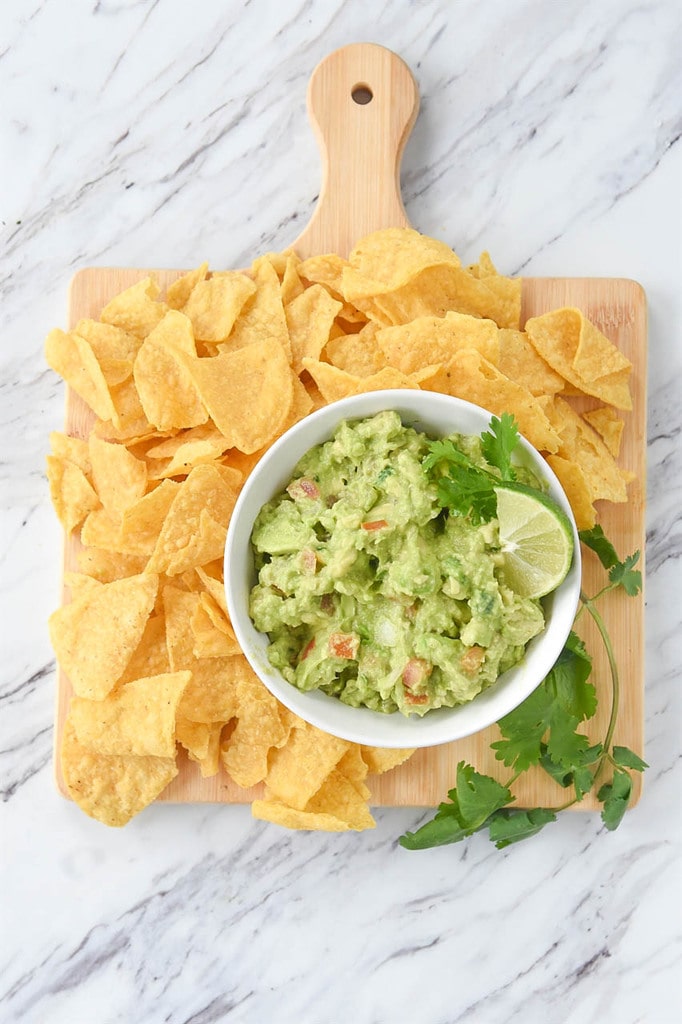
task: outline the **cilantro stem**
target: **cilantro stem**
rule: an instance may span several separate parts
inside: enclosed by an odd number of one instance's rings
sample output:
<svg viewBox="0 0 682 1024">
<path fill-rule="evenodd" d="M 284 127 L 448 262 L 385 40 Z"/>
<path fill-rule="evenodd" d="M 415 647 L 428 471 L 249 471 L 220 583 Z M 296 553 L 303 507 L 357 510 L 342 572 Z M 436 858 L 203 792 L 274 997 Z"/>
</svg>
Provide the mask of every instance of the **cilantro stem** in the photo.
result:
<svg viewBox="0 0 682 1024">
<path fill-rule="evenodd" d="M 600 759 L 594 778 L 595 783 L 605 764 L 610 757 L 609 752 L 615 729 L 618 714 L 620 693 L 619 673 L 615 655 L 608 630 L 601 615 L 593 602 L 609 588 L 605 588 L 593 598 L 589 598 L 581 591 L 582 612 L 585 608 L 592 618 L 599 632 L 606 651 L 611 675 L 612 687 L 612 704 L 610 717 L 605 738 L 603 742 L 603 753 Z"/>
</svg>

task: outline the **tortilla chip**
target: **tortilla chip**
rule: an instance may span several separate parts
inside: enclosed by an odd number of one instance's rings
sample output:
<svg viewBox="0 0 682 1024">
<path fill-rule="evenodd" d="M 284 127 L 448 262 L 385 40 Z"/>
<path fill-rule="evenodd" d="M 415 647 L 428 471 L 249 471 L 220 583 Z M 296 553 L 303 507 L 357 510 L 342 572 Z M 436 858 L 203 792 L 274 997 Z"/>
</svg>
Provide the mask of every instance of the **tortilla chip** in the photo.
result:
<svg viewBox="0 0 682 1024">
<path fill-rule="evenodd" d="M 121 827 L 158 797 L 177 774 L 176 759 L 147 756 L 126 757 L 101 755 L 86 749 L 78 741 L 71 721 L 67 718 L 64 728 L 61 751 L 61 765 L 65 783 L 70 796 L 85 813 L 105 824 L 114 827 Z"/>
<path fill-rule="evenodd" d="M 312 726 L 306 724 L 293 730 L 286 746 L 272 752 L 266 782 L 269 790 L 279 799 L 291 807 L 302 811 L 350 746 L 348 742 L 324 733 Z"/>
<path fill-rule="evenodd" d="M 577 463 L 583 471 L 592 501 L 603 499 L 618 503 L 625 502 L 627 498 L 626 486 L 616 462 L 599 435 L 566 401 L 557 397 L 547 408 L 549 418 L 560 439 L 559 447 L 556 453 L 564 458 Z"/>
<path fill-rule="evenodd" d="M 144 556 L 140 557 L 103 549 L 86 548 L 79 551 L 77 555 L 77 560 L 80 571 L 104 583 L 108 583 L 118 579 L 138 575 L 143 572 L 148 559 Z"/>
<path fill-rule="evenodd" d="M 303 358 L 304 367 L 314 380 L 326 402 L 330 403 L 351 395 L 393 388 L 419 389 L 421 381 L 430 378 L 435 368 L 427 367 L 417 373 L 409 376 L 392 367 L 387 367 L 367 377 L 357 377 L 326 363 Z"/>
<path fill-rule="evenodd" d="M 603 406 L 582 414 L 583 419 L 587 421 L 597 432 L 601 437 L 610 453 L 616 460 L 619 456 L 624 426 L 624 422 L 611 406 Z"/>
<path fill-rule="evenodd" d="M 306 357 L 318 359 L 322 350 L 327 343 L 334 319 L 341 308 L 341 303 L 333 299 L 325 288 L 318 284 L 308 288 L 291 301 L 285 309 L 286 321 L 291 343 L 292 365 L 295 372 L 299 373 L 302 368 L 302 359 Z"/>
<path fill-rule="evenodd" d="M 624 410 L 632 410 L 632 402 L 629 387 L 631 364 L 603 334 L 585 318 L 580 310 L 573 308 L 563 308 L 528 320 L 525 326 L 526 333 L 539 354 L 551 367 L 572 385 L 608 404 Z"/>
<path fill-rule="evenodd" d="M 279 278 L 271 263 L 266 258 L 260 258 L 254 262 L 252 270 L 256 289 L 246 302 L 229 335 L 219 346 L 221 351 L 234 352 L 246 346 L 269 342 L 280 345 L 285 354 L 287 363 L 291 363 L 291 348 L 282 299 Z"/>
<path fill-rule="evenodd" d="M 155 549 L 165 520 L 181 485 L 171 480 L 164 480 L 160 485 L 126 509 L 121 520 L 118 543 L 123 550 L 132 555 L 151 556 Z"/>
<path fill-rule="evenodd" d="M 575 462 L 557 455 L 551 455 L 547 457 L 547 462 L 558 478 L 565 492 L 570 504 L 579 530 L 591 529 L 596 524 L 596 512 L 591 500 L 591 492 L 583 469 Z"/>
<path fill-rule="evenodd" d="M 255 292 L 256 286 L 252 280 L 242 273 L 229 271 L 215 274 L 208 279 L 199 280 L 192 290 L 183 308 L 183 312 L 191 320 L 195 338 L 199 341 L 220 343 L 229 335 L 245 303 Z"/>
<path fill-rule="evenodd" d="M 340 832 L 350 831 L 350 827 L 348 823 L 330 814 L 309 812 L 292 808 L 276 799 L 253 799 L 251 806 L 252 816 L 257 819 L 264 820 L 291 830 L 298 830 Z"/>
<path fill-rule="evenodd" d="M 342 284 L 344 268 L 348 266 L 348 261 L 336 254 L 327 254 L 308 258 L 301 262 L 298 267 L 300 277 L 312 283 L 317 283 L 323 285 L 335 299 L 342 299 Z"/>
<path fill-rule="evenodd" d="M 235 351 L 226 351 L 215 357 L 192 360 L 187 365 L 206 407 L 218 429 L 226 438 L 228 445 L 249 454 L 262 448 L 274 438 L 288 417 L 293 399 L 292 374 L 282 345 L 273 338 L 245 346 Z"/>
<path fill-rule="evenodd" d="M 506 377 L 474 349 L 464 349 L 454 354 L 450 362 L 447 393 L 478 405 L 498 416 L 512 410 L 518 422 L 521 432 L 535 448 L 541 451 L 555 452 L 558 448 L 559 439 L 540 403 L 527 389 Z"/>
<path fill-rule="evenodd" d="M 59 663 L 69 678 L 76 695 L 93 700 L 102 700 L 112 689 L 123 673 L 142 636 L 155 601 L 158 588 L 158 575 L 142 574 L 107 584 L 54 612 L 49 621 L 51 641 Z"/>
<path fill-rule="evenodd" d="M 502 328 L 499 332 L 499 358 L 497 363 L 499 370 L 511 379 L 522 385 L 535 396 L 553 395 L 561 391 L 565 384 L 564 379 L 550 367 L 535 349 L 524 332 Z"/>
<path fill-rule="evenodd" d="M 245 672 L 237 684 L 237 697 L 238 703 L 236 727 L 221 748 L 221 758 L 226 771 L 238 785 L 248 788 L 264 780 L 268 772 L 268 754 L 272 748 L 281 746 L 289 734 L 280 717 L 278 703 L 253 672 Z"/>
<path fill-rule="evenodd" d="M 78 741 L 83 747 L 101 754 L 121 756 L 150 756 L 171 758 L 175 756 L 175 716 L 182 694 L 191 679 L 191 673 L 186 671 L 132 680 L 102 701 L 95 701 L 74 697 L 71 702 L 69 716 Z"/>
<path fill-rule="evenodd" d="M 391 749 L 363 746 L 361 749 L 363 758 L 367 766 L 370 773 L 381 774 L 407 761 L 415 752 L 414 748 L 397 749 Z"/>
<path fill-rule="evenodd" d="M 89 444 L 89 449 L 94 487 L 104 508 L 114 517 L 121 517 L 125 511 L 145 494 L 147 482 L 147 468 L 144 462 L 135 458 L 122 444 L 110 443 L 91 434 Z"/>
<path fill-rule="evenodd" d="M 449 368 L 456 353 L 464 349 L 474 349 L 496 366 L 500 355 L 497 326 L 493 321 L 449 311 L 444 317 L 424 316 L 404 325 L 382 329 L 377 332 L 376 341 L 389 364 L 408 374 L 416 371 L 428 364 L 441 363 L 445 369 Z"/>
<path fill-rule="evenodd" d="M 375 827 L 375 823 L 367 805 L 368 789 L 361 783 L 359 788 L 338 768 L 331 772 L 315 795 L 311 798 L 305 808 L 306 813 L 330 815 L 338 820 L 346 822 L 350 829 L 358 831 Z"/>
<path fill-rule="evenodd" d="M 86 403 L 101 420 L 114 420 L 117 415 L 110 390 L 93 350 L 86 340 L 73 332 L 67 333 L 55 328 L 48 334 L 45 346 L 45 356 L 48 363 Z"/>
<path fill-rule="evenodd" d="M 164 520 L 148 565 L 148 572 L 163 572 L 170 576 L 175 576 L 196 565 L 201 565 L 220 557 L 223 551 L 227 527 L 236 499 L 236 491 L 226 484 L 218 468 L 212 464 L 196 466 L 183 482 L 175 486 L 172 502 Z"/>
<path fill-rule="evenodd" d="M 100 507 L 100 501 L 83 471 L 74 463 L 49 454 L 46 459 L 47 465 L 47 477 L 49 484 L 51 499 L 56 513 L 67 535 L 80 525 L 89 513 Z"/>
<path fill-rule="evenodd" d="M 181 276 L 167 288 L 166 301 L 167 305 L 172 309 L 177 310 L 182 310 L 187 303 L 192 292 L 198 283 L 206 279 L 208 271 L 208 263 L 206 262 L 195 269 Z"/>
<path fill-rule="evenodd" d="M 123 674 L 115 686 L 117 690 L 134 680 L 152 676 L 160 676 L 170 673 L 171 669 L 166 642 L 166 632 L 164 614 L 153 614 L 148 620 L 139 643 L 132 656 Z"/>
<path fill-rule="evenodd" d="M 367 377 L 376 373 L 387 365 L 385 356 L 376 343 L 376 337 L 378 329 L 376 323 L 368 323 L 358 333 L 348 334 L 342 333 L 335 338 L 330 338 L 325 349 L 326 358 L 333 366 L 357 377 Z"/>
<path fill-rule="evenodd" d="M 101 321 L 119 328 L 140 338 L 145 338 L 161 320 L 167 311 L 165 303 L 156 301 L 159 293 L 159 287 L 155 280 L 150 276 L 138 282 L 113 298 L 104 308 L 99 316 Z"/>
</svg>

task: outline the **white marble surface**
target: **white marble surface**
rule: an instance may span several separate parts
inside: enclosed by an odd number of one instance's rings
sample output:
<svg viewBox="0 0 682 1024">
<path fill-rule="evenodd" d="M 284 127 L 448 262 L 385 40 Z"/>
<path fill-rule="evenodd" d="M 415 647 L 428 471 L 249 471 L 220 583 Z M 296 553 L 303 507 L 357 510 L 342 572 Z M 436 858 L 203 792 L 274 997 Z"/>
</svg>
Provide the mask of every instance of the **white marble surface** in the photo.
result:
<svg viewBox="0 0 682 1024">
<path fill-rule="evenodd" d="M 0 1020 L 45 1024 L 207 1024 L 220 1020 L 250 1024 L 408 1024 L 540 1024 L 668 1024 L 680 1019 L 680 771 L 681 526 L 680 17 L 676 0 L 464 0 L 457 2 L 282 0 L 4 0 L 0 10 L 0 161 L 3 456 L 2 460 L 0 758 L 3 797 L 0 962 Z M 340 44 L 379 40 L 405 57 L 419 80 L 423 109 L 405 154 L 402 185 L 413 224 L 452 243 L 466 261 L 487 246 L 503 271 L 545 275 L 628 276 L 644 284 L 650 304 L 650 376 L 646 722 L 648 773 L 644 798 L 615 834 L 606 834 L 596 816 L 569 815 L 530 842 L 499 853 L 484 839 L 416 855 L 396 847 L 396 838 L 426 816 L 411 810 L 380 810 L 376 832 L 346 836 L 290 834 L 251 820 L 248 808 L 154 806 L 120 832 L 104 829 L 55 794 L 50 770 L 54 665 L 44 622 L 58 600 L 60 535 L 48 502 L 43 466 L 47 432 L 62 424 L 63 388 L 42 360 L 43 335 L 64 320 L 67 280 L 83 265 L 238 266 L 260 250 L 288 245 L 310 214 L 319 187 L 318 154 L 305 117 L 305 82 L 317 61 Z"/>
</svg>

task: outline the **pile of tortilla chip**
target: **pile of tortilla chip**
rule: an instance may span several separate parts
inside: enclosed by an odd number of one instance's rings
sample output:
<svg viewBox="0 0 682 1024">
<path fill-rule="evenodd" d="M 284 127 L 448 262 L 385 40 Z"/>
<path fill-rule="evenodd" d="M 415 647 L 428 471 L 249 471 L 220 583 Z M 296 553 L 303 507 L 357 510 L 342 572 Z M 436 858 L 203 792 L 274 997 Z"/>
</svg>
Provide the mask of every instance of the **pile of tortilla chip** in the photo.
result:
<svg viewBox="0 0 682 1024">
<path fill-rule="evenodd" d="M 402 764 L 413 751 L 386 751 L 357 746 L 314 729 L 279 704 L 254 674 L 235 641 L 224 598 L 222 559 L 228 521 L 244 479 L 271 442 L 315 408 L 352 394 L 387 388 L 423 388 L 462 397 L 498 414 L 512 412 L 526 437 L 543 453 L 568 492 L 580 529 L 595 524 L 595 501 L 625 502 L 627 477 L 616 464 L 623 423 L 616 410 L 631 409 L 628 381 L 631 366 L 614 345 L 574 308 L 534 317 L 520 330 L 521 280 L 499 276 L 487 255 L 466 269 L 448 246 L 408 229 L 388 229 L 363 238 L 347 260 L 333 254 L 302 260 L 293 252 L 261 256 L 248 272 L 209 272 L 206 264 L 174 281 L 163 298 L 153 278 L 145 278 L 107 303 L 97 320 L 80 320 L 71 331 L 53 330 L 46 339 L 46 359 L 93 412 L 88 438 L 52 434 L 48 475 L 53 503 L 66 532 L 79 537 L 78 570 L 65 573 L 72 600 L 52 615 L 49 628 L 57 657 L 74 690 L 60 750 L 63 773 L 70 794 L 88 814 L 110 825 L 122 825 L 156 798 L 178 773 L 178 750 L 207 778 L 224 770 L 239 787 L 265 783 L 264 796 L 252 803 L 254 815 L 290 828 L 340 831 L 373 827 L 366 776 Z M 581 416 L 569 400 L 580 393 L 603 403 Z"/>
</svg>

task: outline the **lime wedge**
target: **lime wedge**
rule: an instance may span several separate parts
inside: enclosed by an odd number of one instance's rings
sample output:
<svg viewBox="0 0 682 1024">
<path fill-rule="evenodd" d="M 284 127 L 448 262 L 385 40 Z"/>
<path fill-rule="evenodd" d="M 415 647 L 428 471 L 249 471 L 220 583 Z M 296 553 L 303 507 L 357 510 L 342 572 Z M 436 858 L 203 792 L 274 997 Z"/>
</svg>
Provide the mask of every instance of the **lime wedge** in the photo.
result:
<svg viewBox="0 0 682 1024">
<path fill-rule="evenodd" d="M 500 541 L 506 579 L 511 588 L 522 597 L 539 598 L 555 590 L 564 580 L 572 563 L 574 543 L 571 523 L 561 508 L 547 496 L 518 484 L 495 487 Z"/>
</svg>

